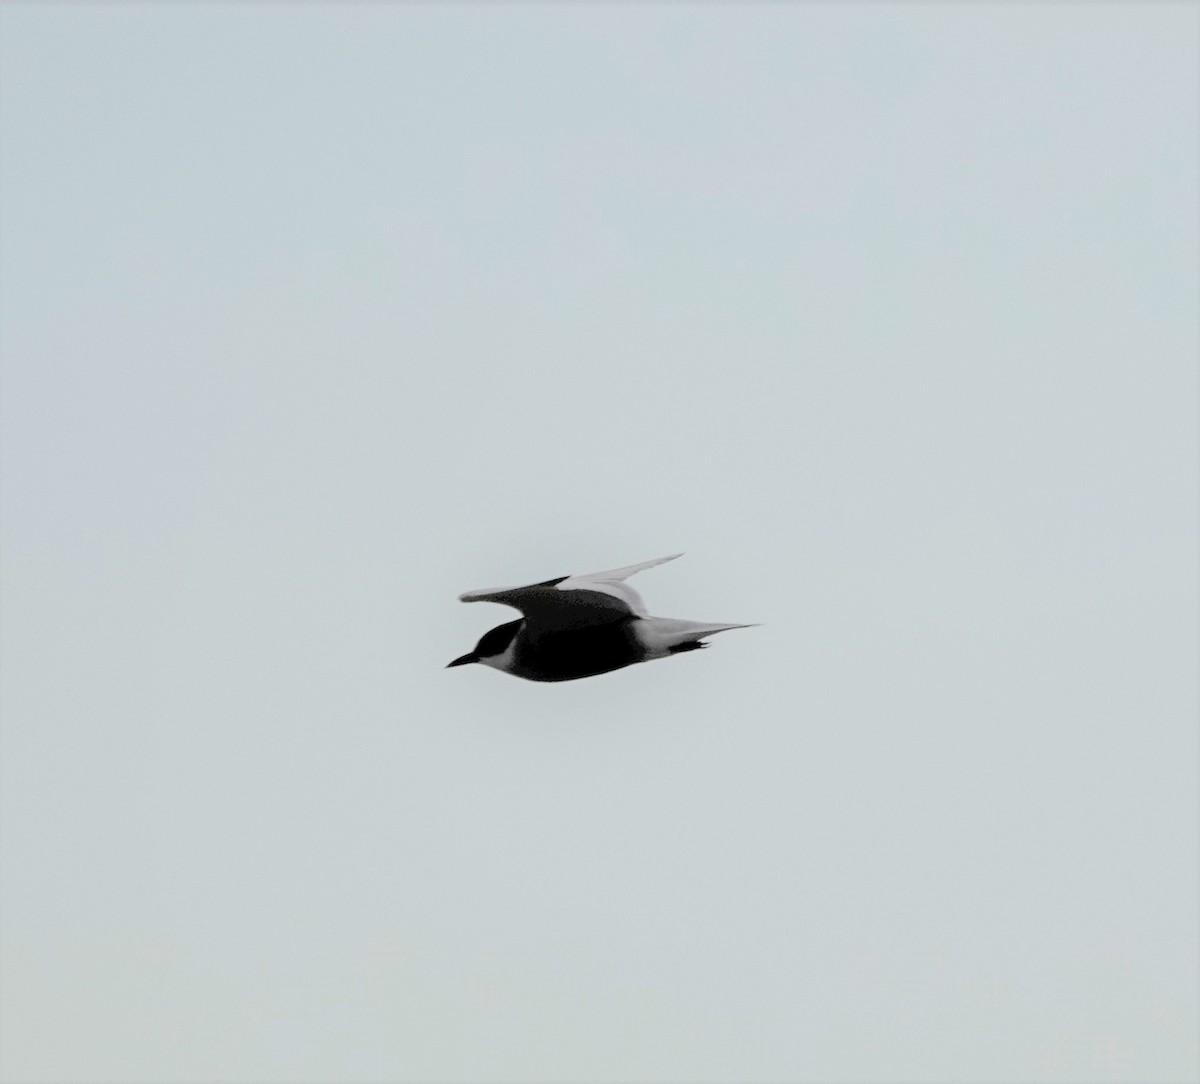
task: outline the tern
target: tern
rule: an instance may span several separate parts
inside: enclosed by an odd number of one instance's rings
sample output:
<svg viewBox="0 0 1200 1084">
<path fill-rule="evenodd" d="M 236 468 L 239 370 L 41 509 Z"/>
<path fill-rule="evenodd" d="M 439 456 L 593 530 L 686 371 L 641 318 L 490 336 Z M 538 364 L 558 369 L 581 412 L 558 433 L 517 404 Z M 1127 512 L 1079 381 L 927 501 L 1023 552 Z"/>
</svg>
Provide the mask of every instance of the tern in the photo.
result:
<svg viewBox="0 0 1200 1084">
<path fill-rule="evenodd" d="M 458 597 L 463 602 L 489 601 L 509 606 L 523 614 L 521 618 L 495 627 L 482 636 L 474 650 L 451 661 L 447 668 L 476 663 L 531 681 L 549 682 L 574 680 L 594 676 L 635 664 L 706 647 L 703 638 L 750 624 L 708 623 L 650 616 L 640 595 L 624 581 L 633 574 L 681 557 L 682 553 L 608 571 L 559 577 L 524 586 L 484 589 L 466 592 Z"/>
</svg>

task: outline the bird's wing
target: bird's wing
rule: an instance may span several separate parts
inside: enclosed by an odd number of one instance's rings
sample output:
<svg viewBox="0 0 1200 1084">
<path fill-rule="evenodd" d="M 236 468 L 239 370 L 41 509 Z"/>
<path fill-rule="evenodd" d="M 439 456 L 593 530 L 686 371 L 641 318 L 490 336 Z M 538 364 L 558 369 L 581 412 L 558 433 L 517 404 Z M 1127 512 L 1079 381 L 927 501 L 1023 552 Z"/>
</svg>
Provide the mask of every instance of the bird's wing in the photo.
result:
<svg viewBox="0 0 1200 1084">
<path fill-rule="evenodd" d="M 646 617 L 648 612 L 638 593 L 622 581 L 635 573 L 681 556 L 678 554 L 613 570 L 557 578 L 526 586 L 475 590 L 458 596 L 463 602 L 490 601 L 512 606 L 524 614 L 529 630 L 534 635 L 616 622 L 631 616 Z"/>
<path fill-rule="evenodd" d="M 576 590 L 602 593 L 619 600 L 627 605 L 630 612 L 639 617 L 648 616 L 645 604 L 636 590 L 624 582 L 630 575 L 678 558 L 683 554 L 675 554 L 666 557 L 607 571 L 571 576 L 558 584 L 558 591 Z"/>
</svg>

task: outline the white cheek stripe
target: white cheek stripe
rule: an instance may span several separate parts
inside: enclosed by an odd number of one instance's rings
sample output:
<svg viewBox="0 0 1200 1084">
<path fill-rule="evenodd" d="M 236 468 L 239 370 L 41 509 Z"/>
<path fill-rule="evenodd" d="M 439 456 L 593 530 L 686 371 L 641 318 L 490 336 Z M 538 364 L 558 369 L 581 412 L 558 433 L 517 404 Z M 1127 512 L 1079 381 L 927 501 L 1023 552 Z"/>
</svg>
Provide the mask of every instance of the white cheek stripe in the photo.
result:
<svg viewBox="0 0 1200 1084">
<path fill-rule="evenodd" d="M 516 646 L 516 639 L 515 637 L 501 654 L 495 656 L 480 658 L 479 662 L 483 664 L 505 672 L 510 670 L 515 660 Z"/>
</svg>

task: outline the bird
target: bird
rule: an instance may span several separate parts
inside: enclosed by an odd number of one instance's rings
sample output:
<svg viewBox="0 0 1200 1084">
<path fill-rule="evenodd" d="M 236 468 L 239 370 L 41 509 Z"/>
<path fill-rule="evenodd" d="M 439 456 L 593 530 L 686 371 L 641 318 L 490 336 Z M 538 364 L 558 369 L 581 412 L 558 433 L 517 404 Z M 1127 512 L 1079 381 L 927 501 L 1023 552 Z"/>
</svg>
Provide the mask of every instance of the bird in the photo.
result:
<svg viewBox="0 0 1200 1084">
<path fill-rule="evenodd" d="M 473 650 L 449 662 L 448 668 L 478 663 L 527 680 L 541 682 L 569 681 L 595 676 L 635 664 L 707 647 L 702 638 L 731 629 L 753 627 L 745 624 L 707 623 L 650 616 L 638 592 L 625 582 L 631 575 L 681 557 L 682 553 L 606 571 L 563 576 L 523 586 L 473 590 L 458 596 L 461 602 L 495 602 L 517 609 L 523 616 L 491 629 L 481 637 Z"/>
</svg>

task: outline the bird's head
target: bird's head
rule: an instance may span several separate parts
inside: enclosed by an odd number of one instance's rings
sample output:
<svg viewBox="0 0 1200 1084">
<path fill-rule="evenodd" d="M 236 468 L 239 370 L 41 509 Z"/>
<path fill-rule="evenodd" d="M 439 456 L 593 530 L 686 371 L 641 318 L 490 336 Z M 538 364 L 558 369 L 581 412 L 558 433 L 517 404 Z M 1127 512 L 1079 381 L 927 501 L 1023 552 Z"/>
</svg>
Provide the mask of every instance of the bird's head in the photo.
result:
<svg viewBox="0 0 1200 1084">
<path fill-rule="evenodd" d="M 519 619 L 491 629 L 481 637 L 473 651 L 455 659 L 446 666 L 449 668 L 474 663 L 481 663 L 500 670 L 508 670 L 514 654 L 514 642 L 522 621 Z"/>
</svg>

